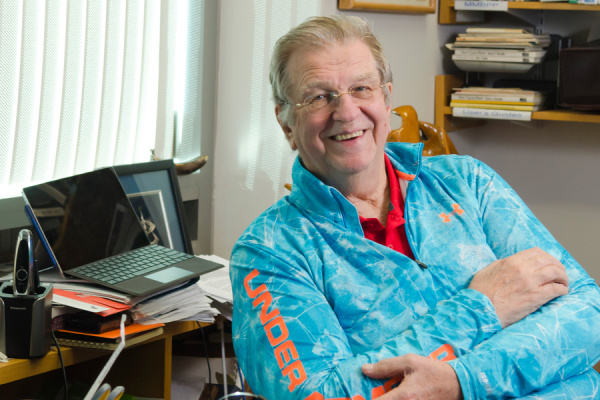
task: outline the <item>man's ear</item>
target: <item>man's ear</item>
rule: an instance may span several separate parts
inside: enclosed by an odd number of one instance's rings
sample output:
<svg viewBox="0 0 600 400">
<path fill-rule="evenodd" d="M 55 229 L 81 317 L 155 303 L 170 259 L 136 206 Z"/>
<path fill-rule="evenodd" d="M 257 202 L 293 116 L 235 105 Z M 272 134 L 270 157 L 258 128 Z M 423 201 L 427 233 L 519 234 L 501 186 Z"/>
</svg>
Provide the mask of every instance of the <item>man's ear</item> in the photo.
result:
<svg viewBox="0 0 600 400">
<path fill-rule="evenodd" d="M 295 151 L 297 148 L 293 138 L 292 130 L 289 126 L 286 121 L 281 120 L 280 115 L 279 115 L 281 111 L 282 106 L 280 105 L 276 105 L 275 108 L 275 112 L 277 119 L 277 120 L 285 135 L 290 145 L 291 149 Z"/>
<path fill-rule="evenodd" d="M 392 84 L 391 82 L 387 82 L 386 85 L 390 95 L 390 101 L 388 107 L 387 105 L 388 111 L 388 112 L 391 116 L 392 104 L 393 103 L 392 96 Z"/>
</svg>

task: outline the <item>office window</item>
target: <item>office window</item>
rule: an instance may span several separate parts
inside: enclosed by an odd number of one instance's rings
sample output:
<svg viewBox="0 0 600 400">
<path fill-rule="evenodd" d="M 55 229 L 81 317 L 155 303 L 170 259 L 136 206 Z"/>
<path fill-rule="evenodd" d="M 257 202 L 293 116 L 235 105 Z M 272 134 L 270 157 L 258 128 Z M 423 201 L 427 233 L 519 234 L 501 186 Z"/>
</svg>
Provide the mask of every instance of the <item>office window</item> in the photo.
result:
<svg viewBox="0 0 600 400">
<path fill-rule="evenodd" d="M 22 187 L 28 184 L 75 174 L 110 165 L 149 161 L 152 149 L 159 158 L 172 158 L 174 145 L 174 108 L 177 18 L 178 0 L 0 0 L 0 120 L 0 197 L 18 196 Z"/>
<path fill-rule="evenodd" d="M 312 16 L 318 15 L 321 7 L 319 0 L 312 0 L 281 2 L 273 0 L 255 0 L 253 7 L 254 15 L 250 90 L 248 94 L 250 100 L 250 121 L 247 129 L 248 145 L 243 151 L 247 164 L 245 185 L 250 191 L 254 190 L 257 174 L 266 174 L 271 181 L 274 194 L 273 202 L 288 192 L 284 188 L 284 183 L 291 183 L 291 170 L 296 154 L 289 151 L 289 146 L 274 115 L 274 107 L 268 75 L 271 52 L 277 40 L 294 26 Z"/>
</svg>

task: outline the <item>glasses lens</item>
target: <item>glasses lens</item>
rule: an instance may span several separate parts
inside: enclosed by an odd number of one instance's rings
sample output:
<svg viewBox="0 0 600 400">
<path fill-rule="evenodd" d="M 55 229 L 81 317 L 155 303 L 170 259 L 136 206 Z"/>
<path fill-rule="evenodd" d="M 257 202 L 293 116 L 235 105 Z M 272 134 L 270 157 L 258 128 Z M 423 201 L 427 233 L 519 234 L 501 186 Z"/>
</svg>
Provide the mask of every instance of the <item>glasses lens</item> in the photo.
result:
<svg viewBox="0 0 600 400">
<path fill-rule="evenodd" d="M 317 112 L 323 109 L 326 109 L 328 105 L 333 104 L 333 98 L 331 93 L 326 93 L 308 97 L 305 101 L 305 104 L 307 104 L 307 110 L 312 113 Z"/>
<path fill-rule="evenodd" d="M 367 86 L 361 86 L 352 90 L 351 93 L 352 97 L 359 100 L 369 100 L 373 98 L 374 93 L 372 88 Z"/>
</svg>

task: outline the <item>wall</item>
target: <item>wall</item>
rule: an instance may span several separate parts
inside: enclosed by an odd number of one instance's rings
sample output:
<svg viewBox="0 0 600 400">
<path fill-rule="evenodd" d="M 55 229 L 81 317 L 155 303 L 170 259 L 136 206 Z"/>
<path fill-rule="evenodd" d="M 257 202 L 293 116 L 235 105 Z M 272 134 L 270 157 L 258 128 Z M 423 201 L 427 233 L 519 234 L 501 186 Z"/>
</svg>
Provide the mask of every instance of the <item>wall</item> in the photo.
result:
<svg viewBox="0 0 600 400">
<path fill-rule="evenodd" d="M 600 178 L 597 173 L 600 169 L 598 125 L 549 122 L 522 124 L 500 121 L 477 128 L 451 133 L 459 152 L 472 155 L 491 165 L 516 189 L 542 221 L 561 242 L 588 270 L 593 277 L 600 280 L 600 267 L 595 259 L 594 242 L 600 235 L 598 224 L 600 220 Z M 289 167 L 295 155 L 286 146 L 282 133 L 275 124 L 272 103 L 264 106 L 265 110 L 261 117 L 270 124 L 264 132 L 253 132 L 250 111 L 256 104 L 239 100 L 251 90 L 257 55 L 252 50 L 257 38 L 253 26 L 256 17 L 251 3 L 244 0 L 221 1 L 220 18 L 215 155 L 213 253 L 227 259 L 237 238 L 257 215 L 286 193 L 282 183 L 290 182 Z M 434 122 L 434 76 L 453 68 L 448 63 L 448 53 L 443 47 L 455 33 L 464 30 L 464 26 L 437 25 L 437 14 L 417 15 L 343 11 L 364 18 L 371 22 L 386 51 L 394 72 L 393 105 L 410 104 L 415 107 L 421 120 Z M 549 29 L 566 26 L 582 27 L 581 21 L 591 17 L 576 13 L 546 13 L 544 24 Z M 305 1 L 315 14 L 325 15 L 338 13 L 335 0 Z M 266 34 L 274 36 L 277 28 L 271 26 Z M 268 59 L 268 53 L 258 55 Z M 249 155 L 258 155 L 253 161 Z M 567 34 L 579 34 L 576 30 Z"/>
</svg>

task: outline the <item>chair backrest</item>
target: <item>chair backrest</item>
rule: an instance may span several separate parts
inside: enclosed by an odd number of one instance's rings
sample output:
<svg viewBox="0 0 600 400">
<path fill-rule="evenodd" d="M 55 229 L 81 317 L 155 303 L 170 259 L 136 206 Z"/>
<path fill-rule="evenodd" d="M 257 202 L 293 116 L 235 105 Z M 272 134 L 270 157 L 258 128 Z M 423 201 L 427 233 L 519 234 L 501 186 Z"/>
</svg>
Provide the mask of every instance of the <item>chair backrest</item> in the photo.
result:
<svg viewBox="0 0 600 400">
<path fill-rule="evenodd" d="M 416 111 L 412 106 L 405 105 L 393 109 L 391 113 L 402 117 L 402 126 L 396 130 L 392 130 L 388 136 L 387 142 L 406 142 L 415 143 L 424 142 L 423 156 L 429 156 L 447 154 L 458 154 L 458 153 L 448 134 L 442 129 L 427 122 L 419 121 Z"/>
</svg>

